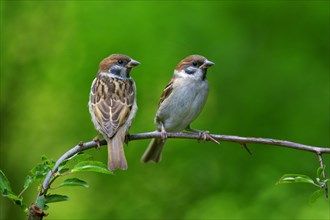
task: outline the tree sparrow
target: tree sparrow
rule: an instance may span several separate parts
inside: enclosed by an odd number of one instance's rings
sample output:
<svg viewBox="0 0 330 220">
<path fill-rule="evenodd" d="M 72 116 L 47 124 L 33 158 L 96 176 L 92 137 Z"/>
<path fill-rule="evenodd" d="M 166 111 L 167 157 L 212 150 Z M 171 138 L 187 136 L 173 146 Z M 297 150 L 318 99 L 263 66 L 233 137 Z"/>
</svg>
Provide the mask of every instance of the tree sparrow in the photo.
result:
<svg viewBox="0 0 330 220">
<path fill-rule="evenodd" d="M 91 87 L 90 97 L 88 105 L 92 120 L 97 131 L 103 135 L 107 142 L 108 146 L 108 169 L 112 171 L 118 169 L 127 169 L 127 164 L 123 146 L 126 136 L 137 111 L 136 96 L 136 88 L 134 80 L 130 76 L 130 70 L 141 63 L 138 62 L 125 55 L 119 54 L 113 54 L 100 62 L 97 76 L 94 80 Z"/>
<path fill-rule="evenodd" d="M 177 65 L 172 78 L 162 93 L 158 106 L 158 110 L 154 120 L 158 131 L 162 132 L 162 138 L 153 138 L 141 159 L 142 162 L 150 162 L 148 161 L 159 162 L 161 159 L 161 154 L 164 144 L 165 144 L 166 132 L 178 132 L 185 129 L 187 130 L 196 132 L 198 130 L 191 129 L 190 125 L 200 113 L 206 101 L 208 94 L 208 82 L 206 78 L 207 69 L 213 65 L 214 63 L 199 55 L 191 55 L 184 59 Z"/>
</svg>

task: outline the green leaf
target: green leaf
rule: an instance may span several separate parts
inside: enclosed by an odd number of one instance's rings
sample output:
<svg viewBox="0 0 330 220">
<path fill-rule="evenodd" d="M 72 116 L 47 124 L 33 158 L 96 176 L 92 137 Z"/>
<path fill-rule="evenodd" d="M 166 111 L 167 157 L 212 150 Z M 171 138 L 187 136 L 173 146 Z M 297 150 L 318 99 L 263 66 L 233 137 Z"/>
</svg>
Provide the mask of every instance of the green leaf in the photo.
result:
<svg viewBox="0 0 330 220">
<path fill-rule="evenodd" d="M 59 172 L 62 173 L 67 172 L 69 169 L 69 167 L 73 167 L 74 166 L 78 163 L 82 161 L 86 161 L 91 159 L 92 157 L 92 156 L 86 153 L 78 153 L 80 154 L 75 154 L 75 155 L 65 160 L 60 164 L 59 168 Z M 62 170 L 65 169 L 65 171 Z"/>
<path fill-rule="evenodd" d="M 86 187 L 86 188 L 90 186 L 84 181 L 77 178 L 69 178 L 71 179 L 67 179 L 62 182 L 59 186 L 59 187 L 68 186 L 79 186 Z"/>
<path fill-rule="evenodd" d="M 277 183 L 277 184 L 294 183 L 299 183 L 297 182 L 304 183 L 315 184 L 313 180 L 309 176 L 298 174 L 287 174 L 283 175 Z"/>
<path fill-rule="evenodd" d="M 71 169 L 67 168 L 61 168 L 60 170 L 59 168 L 59 173 L 62 174 L 67 172 Z"/>
<path fill-rule="evenodd" d="M 27 207 L 25 203 L 23 203 L 23 197 L 19 196 L 13 192 L 12 191 L 9 181 L 3 172 L 0 169 L 0 191 L 3 197 L 7 198 L 11 200 L 17 205 L 19 206 L 25 211 Z"/>
<path fill-rule="evenodd" d="M 40 180 L 44 179 L 44 178 L 47 174 L 49 170 L 49 168 L 44 166 L 44 164 L 39 164 L 33 168 L 32 169 L 26 177 L 24 181 L 23 190 L 25 190 L 35 182 L 39 181 Z"/>
<path fill-rule="evenodd" d="M 28 188 L 34 181 L 34 180 L 33 176 L 27 175 L 29 176 L 26 176 L 23 187 L 24 189 L 24 190 Z"/>
<path fill-rule="evenodd" d="M 50 159 L 45 155 L 43 155 L 41 159 L 42 159 L 42 163 L 44 166 L 45 167 L 49 169 L 47 170 L 50 170 L 54 168 L 55 162 L 55 161 Z"/>
<path fill-rule="evenodd" d="M 50 168 L 50 167 L 42 163 L 40 164 L 39 164 L 33 168 L 30 172 L 31 176 L 36 180 L 43 179 L 51 169 Z"/>
<path fill-rule="evenodd" d="M 102 173 L 107 174 L 112 174 L 112 172 L 108 170 L 106 165 L 103 163 L 99 161 L 83 161 L 77 164 L 76 164 L 72 170 L 72 172 L 81 172 L 86 171 Z"/>
<path fill-rule="evenodd" d="M 70 198 L 68 196 L 56 194 L 50 194 L 45 197 L 46 199 L 45 203 L 48 204 L 46 203 L 50 203 L 59 202 L 66 201 Z"/>
<path fill-rule="evenodd" d="M 24 198 L 20 197 L 11 191 L 10 191 L 6 189 L 5 191 L 1 194 L 5 197 L 14 201 L 16 205 L 17 205 L 21 206 L 22 204 L 23 199 Z"/>
<path fill-rule="evenodd" d="M 26 176 L 23 187 L 25 191 L 32 183 L 36 182 L 45 178 L 45 177 L 48 173 L 54 166 L 56 162 L 49 159 L 44 155 L 43 155 L 41 159 L 42 159 L 42 163 L 37 164 L 36 166 L 31 169 L 28 176 Z"/>
<path fill-rule="evenodd" d="M 11 191 L 11 188 L 10 183 L 6 176 L 5 175 L 1 169 L 0 172 L 0 191 L 2 194 L 5 190 L 10 191 Z"/>
<path fill-rule="evenodd" d="M 63 167 L 67 164 L 68 160 L 67 159 L 63 161 L 62 161 L 59 166 L 59 168 L 60 170 L 62 166 Z"/>
<path fill-rule="evenodd" d="M 44 163 L 46 162 L 50 162 L 50 161 L 46 155 L 42 155 L 42 158 L 41 158 Z"/>
<path fill-rule="evenodd" d="M 85 153 L 81 153 L 77 154 L 65 160 L 71 163 L 70 164 L 74 165 L 82 161 L 86 161 L 91 159 L 93 157 L 89 154 Z"/>
<path fill-rule="evenodd" d="M 323 188 L 319 189 L 313 193 L 310 197 L 309 202 L 312 203 L 313 203 L 322 195 L 323 189 L 321 189 Z"/>
<path fill-rule="evenodd" d="M 38 196 L 36 201 L 36 205 L 42 209 L 46 208 L 45 207 L 45 205 L 46 199 L 44 195 L 40 196 Z"/>
</svg>

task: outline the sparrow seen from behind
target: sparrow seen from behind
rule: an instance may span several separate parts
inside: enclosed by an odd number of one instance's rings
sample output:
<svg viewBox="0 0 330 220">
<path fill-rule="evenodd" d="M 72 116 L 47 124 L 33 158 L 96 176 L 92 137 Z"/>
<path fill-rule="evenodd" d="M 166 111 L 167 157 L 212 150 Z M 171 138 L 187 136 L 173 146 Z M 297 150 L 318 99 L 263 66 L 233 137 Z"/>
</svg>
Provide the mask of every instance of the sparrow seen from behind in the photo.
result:
<svg viewBox="0 0 330 220">
<path fill-rule="evenodd" d="M 119 54 L 112 54 L 100 62 L 97 76 L 94 80 L 91 87 L 90 96 L 88 105 L 92 120 L 97 131 L 106 139 L 108 146 L 108 169 L 112 171 L 118 169 L 127 169 L 127 163 L 123 146 L 126 136 L 137 111 L 136 96 L 136 88 L 134 80 L 130 76 L 131 69 L 141 63 L 125 55 Z"/>
<path fill-rule="evenodd" d="M 161 153 L 166 140 L 166 132 L 178 132 L 184 130 L 195 132 L 199 132 L 199 134 L 205 138 L 207 133 L 190 128 L 190 124 L 195 120 L 202 110 L 207 98 L 209 89 L 208 82 L 206 78 L 207 71 L 214 63 L 199 55 L 191 55 L 182 60 L 176 67 L 172 78 L 165 88 L 162 94 L 158 105 L 158 109 L 154 121 L 158 131 L 162 133 L 162 138 L 153 138 L 141 159 L 142 162 L 150 162 L 148 161 L 159 162 L 161 159 Z"/>
</svg>

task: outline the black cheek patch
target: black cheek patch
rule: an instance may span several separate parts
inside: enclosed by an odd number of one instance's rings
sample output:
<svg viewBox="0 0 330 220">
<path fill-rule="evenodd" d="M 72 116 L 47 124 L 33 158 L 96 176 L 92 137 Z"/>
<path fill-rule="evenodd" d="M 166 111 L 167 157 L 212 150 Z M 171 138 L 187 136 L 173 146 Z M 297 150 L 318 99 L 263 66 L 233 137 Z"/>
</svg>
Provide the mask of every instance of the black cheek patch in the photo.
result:
<svg viewBox="0 0 330 220">
<path fill-rule="evenodd" d="M 187 68 L 183 71 L 185 71 L 185 73 L 191 75 L 195 73 L 195 70 L 193 69 Z"/>
<path fill-rule="evenodd" d="M 110 69 L 110 73 L 115 75 L 120 76 L 121 69 L 119 68 L 111 67 Z"/>
<path fill-rule="evenodd" d="M 130 77 L 130 73 L 131 69 L 129 68 L 127 69 L 126 70 L 126 77 L 129 78 Z"/>
<path fill-rule="evenodd" d="M 206 78 L 207 70 L 206 68 L 203 72 L 202 80 L 205 80 Z"/>
</svg>

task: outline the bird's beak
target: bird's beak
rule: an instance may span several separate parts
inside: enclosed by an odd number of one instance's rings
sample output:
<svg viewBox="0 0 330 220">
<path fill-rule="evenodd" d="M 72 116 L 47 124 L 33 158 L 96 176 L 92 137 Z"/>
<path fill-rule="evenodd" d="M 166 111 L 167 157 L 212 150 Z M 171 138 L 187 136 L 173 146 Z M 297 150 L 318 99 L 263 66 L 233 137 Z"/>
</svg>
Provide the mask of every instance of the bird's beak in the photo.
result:
<svg viewBox="0 0 330 220">
<path fill-rule="evenodd" d="M 201 68 L 205 68 L 206 69 L 214 65 L 215 63 L 212 62 L 208 60 L 205 60 L 201 67 Z"/>
<path fill-rule="evenodd" d="M 130 68 L 140 65 L 140 62 L 139 62 L 135 60 L 131 59 L 131 60 L 127 65 L 128 68 Z"/>
</svg>

